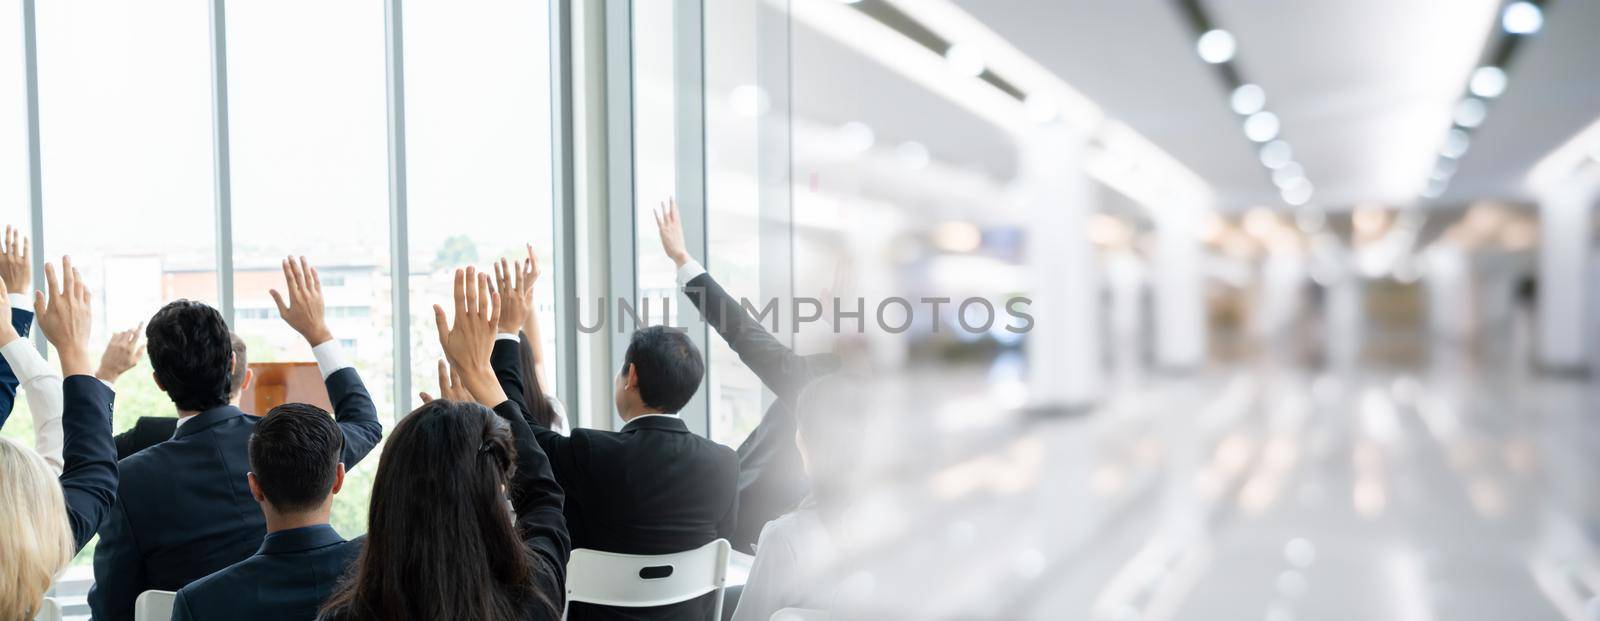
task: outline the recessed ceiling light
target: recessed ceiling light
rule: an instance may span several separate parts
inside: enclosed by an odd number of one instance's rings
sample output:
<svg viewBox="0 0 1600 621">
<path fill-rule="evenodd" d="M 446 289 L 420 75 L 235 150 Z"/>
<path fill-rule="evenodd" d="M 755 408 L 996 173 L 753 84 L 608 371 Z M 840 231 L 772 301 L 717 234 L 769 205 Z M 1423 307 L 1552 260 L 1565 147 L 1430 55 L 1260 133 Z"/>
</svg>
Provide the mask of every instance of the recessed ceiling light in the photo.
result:
<svg viewBox="0 0 1600 621">
<path fill-rule="evenodd" d="M 1434 179 L 1447 180 L 1453 176 L 1458 169 L 1458 161 L 1446 158 L 1442 158 L 1437 161 L 1431 176 Z"/>
<path fill-rule="evenodd" d="M 1458 102 L 1454 110 L 1453 120 L 1457 125 L 1467 128 L 1476 128 L 1486 119 L 1487 108 L 1483 100 L 1475 98 L 1467 98 Z"/>
<path fill-rule="evenodd" d="M 1504 92 L 1507 84 L 1507 76 L 1503 70 L 1495 66 L 1483 66 L 1475 70 L 1470 78 L 1469 89 L 1473 95 L 1485 98 L 1496 98 Z"/>
<path fill-rule="evenodd" d="M 1305 179 L 1305 175 L 1303 167 L 1298 162 L 1291 162 L 1273 171 L 1272 178 L 1273 182 L 1281 189 L 1287 188 Z"/>
<path fill-rule="evenodd" d="M 1236 51 L 1236 42 L 1232 34 L 1226 30 L 1214 29 L 1201 34 L 1197 42 L 1197 50 L 1201 58 L 1206 62 L 1214 64 L 1226 62 L 1232 59 Z"/>
<path fill-rule="evenodd" d="M 1261 163 L 1268 168 L 1275 169 L 1282 167 L 1292 161 L 1292 150 L 1289 144 L 1283 140 L 1274 140 L 1262 146 L 1259 153 Z"/>
<path fill-rule="evenodd" d="M 1542 10 L 1536 5 L 1527 1 L 1517 1 L 1507 6 L 1502 14 L 1501 25 L 1507 33 L 1518 35 L 1527 35 L 1536 33 L 1542 28 L 1543 20 Z"/>
<path fill-rule="evenodd" d="M 1279 119 L 1274 113 L 1264 111 L 1249 115 L 1244 124 L 1244 130 L 1248 138 L 1254 142 L 1263 143 L 1271 140 L 1277 137 L 1280 127 Z"/>
<path fill-rule="evenodd" d="M 1238 114 L 1247 116 L 1261 111 L 1265 104 L 1265 92 L 1260 86 L 1253 84 L 1244 84 L 1234 90 L 1230 99 L 1232 110 Z"/>
<path fill-rule="evenodd" d="M 1430 180 L 1420 194 L 1422 197 L 1432 199 L 1442 196 L 1448 184 L 1448 181 L 1438 180 Z"/>
<path fill-rule="evenodd" d="M 1459 158 L 1466 153 L 1470 145 L 1470 137 L 1466 131 L 1458 128 L 1452 128 L 1448 134 L 1444 145 L 1441 149 L 1441 154 L 1445 157 L 1454 159 Z"/>
<path fill-rule="evenodd" d="M 961 75 L 972 77 L 980 76 L 985 70 L 985 62 L 981 54 L 969 45 L 957 43 L 952 45 L 947 48 L 944 55 L 952 70 Z"/>
<path fill-rule="evenodd" d="M 1299 182 L 1282 190 L 1281 195 L 1284 201 L 1293 206 L 1300 206 L 1306 204 L 1314 194 L 1314 186 L 1307 180 L 1301 179 Z"/>
</svg>

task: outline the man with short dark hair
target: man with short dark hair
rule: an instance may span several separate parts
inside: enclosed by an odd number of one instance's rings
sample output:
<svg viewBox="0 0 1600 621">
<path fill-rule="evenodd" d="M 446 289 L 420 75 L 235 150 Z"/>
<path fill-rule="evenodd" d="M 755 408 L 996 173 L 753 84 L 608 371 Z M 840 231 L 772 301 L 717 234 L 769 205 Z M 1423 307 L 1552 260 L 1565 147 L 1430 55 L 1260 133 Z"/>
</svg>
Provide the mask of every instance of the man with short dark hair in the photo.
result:
<svg viewBox="0 0 1600 621">
<path fill-rule="evenodd" d="M 340 490 L 346 473 L 340 457 L 344 439 L 339 426 L 325 410 L 305 403 L 289 403 L 274 408 L 256 424 L 249 443 L 249 489 L 265 517 L 267 534 L 255 555 L 187 585 L 177 592 L 172 619 L 224 619 L 245 620 L 312 619 L 360 547 L 359 542 L 348 542 L 328 524 L 334 495 Z"/>
<path fill-rule="evenodd" d="M 149 447 L 172 438 L 177 427 L 178 420 L 177 416 L 140 416 L 133 427 L 115 436 L 118 460 L 122 459 Z M 136 347 L 138 334 L 134 332 L 129 340 L 121 340 L 121 333 L 113 337 L 106 350 L 95 376 L 112 386 L 122 374 L 136 366 L 143 351 L 143 347 Z M 248 368 L 248 352 L 245 342 L 236 334 L 229 334 L 234 358 L 229 403 L 236 407 L 240 406 L 240 396 L 253 382 L 253 371 Z"/>
<path fill-rule="evenodd" d="M 156 382 L 173 401 L 180 413 L 174 437 L 119 462 L 121 495 L 102 525 L 94 558 L 95 582 L 87 598 L 93 615 L 98 620 L 131 620 L 136 596 L 150 589 L 175 591 L 200 578 L 245 559 L 261 548 L 267 524 L 247 482 L 250 437 L 258 419 L 229 404 L 235 361 L 228 327 L 215 308 L 181 299 L 162 308 L 150 321 L 145 332 Z M 320 282 L 303 257 L 283 261 L 289 304 L 277 290 L 270 291 L 284 320 L 307 340 L 321 369 L 343 438 L 342 463 L 351 468 L 374 447 L 383 432 L 371 397 L 326 325 Z"/>
<path fill-rule="evenodd" d="M 733 450 L 692 433 L 676 413 L 694 396 L 704 377 L 704 362 L 698 350 L 683 331 L 658 325 L 636 330 L 625 353 L 614 389 L 615 409 L 625 423 L 618 432 L 574 428 L 569 438 L 529 420 L 538 441 L 550 458 L 555 477 L 567 494 L 565 510 L 573 547 L 628 554 L 653 555 L 687 551 L 732 535 L 736 510 L 737 458 Z M 504 265 L 496 272 L 501 302 L 501 328 L 490 360 L 509 399 L 522 400 L 519 346 L 514 330 L 531 310 L 533 266 L 525 264 L 518 270 Z M 648 608 L 608 608 L 575 603 L 569 607 L 569 619 L 618 619 L 709 618 L 715 600 L 708 596 L 677 605 Z M 443 310 L 435 307 L 443 334 Z M 456 287 L 461 290 L 464 278 L 458 271 Z"/>
</svg>

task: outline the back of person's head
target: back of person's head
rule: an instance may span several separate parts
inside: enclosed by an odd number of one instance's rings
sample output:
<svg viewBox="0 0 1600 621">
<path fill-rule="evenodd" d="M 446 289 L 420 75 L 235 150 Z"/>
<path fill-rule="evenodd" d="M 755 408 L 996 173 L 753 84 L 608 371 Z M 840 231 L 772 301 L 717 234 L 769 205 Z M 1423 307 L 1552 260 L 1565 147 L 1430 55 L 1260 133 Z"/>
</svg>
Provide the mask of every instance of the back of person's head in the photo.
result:
<svg viewBox="0 0 1600 621">
<path fill-rule="evenodd" d="M 234 357 L 232 371 L 230 375 L 230 398 L 236 398 L 246 385 L 246 377 L 249 372 L 248 361 L 248 350 L 244 341 L 236 334 L 230 332 L 230 346 Z"/>
<path fill-rule="evenodd" d="M 0 619 L 33 619 L 55 576 L 72 560 L 74 542 L 59 482 L 43 459 L 35 452 L 9 439 L 0 438 Z"/>
<path fill-rule="evenodd" d="M 551 596 L 535 588 L 535 572 L 551 571 L 534 561 L 515 530 L 504 490 L 513 474 L 515 451 L 509 427 L 486 407 L 470 402 L 435 400 L 410 413 L 386 440 L 371 494 L 367 539 L 356 562 L 323 608 L 344 619 L 517 619 L 536 606 L 558 615 Z"/>
<path fill-rule="evenodd" d="M 233 351 L 231 332 L 219 312 L 204 303 L 180 299 L 167 304 L 154 315 L 146 327 L 147 349 L 158 385 L 164 390 L 181 411 L 202 411 L 226 404 L 229 400 L 232 385 L 231 366 Z"/>
<path fill-rule="evenodd" d="M 521 377 L 525 402 L 528 406 L 530 415 L 541 426 L 548 428 L 552 426 L 555 418 L 554 408 L 545 396 L 544 389 L 539 379 L 535 362 L 533 345 L 525 338 L 518 338 Z"/>
<path fill-rule="evenodd" d="M 861 474 L 858 468 L 863 452 L 863 437 L 871 432 L 865 427 L 869 419 L 867 409 L 877 391 L 863 379 L 850 375 L 830 375 L 812 382 L 801 393 L 796 402 L 797 442 L 800 448 L 814 496 L 821 500 L 828 500 L 846 493 Z"/>
<path fill-rule="evenodd" d="M 645 406 L 667 413 L 676 413 L 689 402 L 698 388 L 704 375 L 704 363 L 699 351 L 683 331 L 663 326 L 650 326 L 634 332 L 624 355 L 621 374 L 626 374 L 631 364 L 636 374 L 640 398 Z"/>
<path fill-rule="evenodd" d="M 316 406 L 303 403 L 287 403 L 271 409 L 255 426 L 249 442 L 249 462 L 256 487 L 273 509 L 282 514 L 301 513 L 321 508 L 327 500 L 340 476 L 340 459 L 344 436 L 339 427 L 328 412 Z"/>
</svg>

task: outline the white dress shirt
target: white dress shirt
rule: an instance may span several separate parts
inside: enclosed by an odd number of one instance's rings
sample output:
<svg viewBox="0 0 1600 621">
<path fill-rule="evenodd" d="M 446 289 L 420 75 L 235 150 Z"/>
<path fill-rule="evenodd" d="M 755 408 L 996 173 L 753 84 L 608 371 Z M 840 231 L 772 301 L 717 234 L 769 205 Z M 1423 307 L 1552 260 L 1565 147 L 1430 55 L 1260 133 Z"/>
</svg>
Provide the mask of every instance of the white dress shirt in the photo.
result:
<svg viewBox="0 0 1600 621">
<path fill-rule="evenodd" d="M 760 535 L 755 557 L 732 618 L 736 621 L 767 621 L 776 611 L 790 607 L 827 610 L 835 609 L 843 580 L 836 573 L 840 571 L 838 545 L 821 520 L 817 510 L 807 501 L 800 508 L 765 524 Z"/>
<path fill-rule="evenodd" d="M 679 287 L 682 288 L 686 287 L 690 281 L 707 272 L 703 265 L 691 258 L 686 261 L 685 264 L 677 268 L 676 273 L 676 279 Z"/>
<path fill-rule="evenodd" d="M 61 419 L 63 413 L 62 374 L 45 360 L 31 341 L 25 338 L 19 338 L 0 349 L 1 354 L 19 380 L 19 390 L 27 401 L 32 419 L 35 437 L 34 448 L 59 476 L 64 466 L 63 454 L 64 438 Z M 32 311 L 28 295 L 9 293 L 6 298 L 13 309 Z"/>
</svg>

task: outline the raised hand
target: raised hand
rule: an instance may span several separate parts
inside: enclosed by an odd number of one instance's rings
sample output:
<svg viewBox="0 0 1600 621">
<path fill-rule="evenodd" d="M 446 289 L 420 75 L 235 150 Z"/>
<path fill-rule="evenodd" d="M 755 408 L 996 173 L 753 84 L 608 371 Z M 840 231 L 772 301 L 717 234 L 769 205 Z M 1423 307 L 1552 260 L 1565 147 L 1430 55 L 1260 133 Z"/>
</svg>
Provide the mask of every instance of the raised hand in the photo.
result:
<svg viewBox="0 0 1600 621">
<path fill-rule="evenodd" d="M 316 270 L 309 265 L 305 257 L 301 256 L 298 261 L 293 257 L 286 258 L 281 264 L 287 284 L 288 296 L 287 304 L 278 290 L 270 288 L 269 293 L 274 300 L 284 321 L 305 338 L 313 348 L 334 339 L 325 321 L 325 308 L 319 277 Z"/>
<path fill-rule="evenodd" d="M 87 350 L 91 324 L 91 296 L 78 271 L 73 265 L 69 257 L 63 256 L 61 263 L 62 277 L 58 283 L 55 267 L 49 263 L 45 267 L 48 293 L 36 291 L 34 305 L 37 318 L 40 327 L 60 357 L 63 376 L 86 375 L 92 373 Z"/>
<path fill-rule="evenodd" d="M 460 376 L 441 359 L 438 363 L 438 369 L 440 392 L 439 399 L 461 401 L 472 400 L 471 396 L 463 385 Z M 434 401 L 435 397 L 426 392 L 420 392 L 419 396 L 424 404 Z"/>
<path fill-rule="evenodd" d="M 669 198 L 667 202 L 661 203 L 661 208 L 653 213 L 658 227 L 658 231 L 664 252 L 671 259 L 680 267 L 690 259 L 684 239 L 682 225 L 674 199 Z"/>
<path fill-rule="evenodd" d="M 0 241 L 0 277 L 5 281 L 5 293 L 26 294 L 31 286 L 31 263 L 28 238 L 22 235 L 20 231 L 8 225 L 5 230 L 4 237 Z"/>
<path fill-rule="evenodd" d="M 503 258 L 494 265 L 494 282 L 501 306 L 498 324 L 500 332 L 514 334 L 523 327 L 529 314 L 533 312 L 533 302 L 534 280 L 537 276 L 537 268 L 532 259 L 521 261 L 514 265 Z"/>
<path fill-rule="evenodd" d="M 94 376 L 108 383 L 114 383 L 119 376 L 136 366 L 144 352 L 144 346 L 141 341 L 143 322 L 136 328 L 116 333 L 111 338 L 102 356 L 100 365 Z"/>
<path fill-rule="evenodd" d="M 469 267 L 455 272 L 454 289 L 455 311 L 453 325 L 447 322 L 443 308 L 438 305 L 434 306 L 440 341 L 450 366 L 461 377 L 461 383 L 478 402 L 490 408 L 505 401 L 506 397 L 489 362 L 498 328 L 501 306 L 500 294 L 490 285 L 489 275 L 477 273 L 475 268 Z"/>
</svg>

